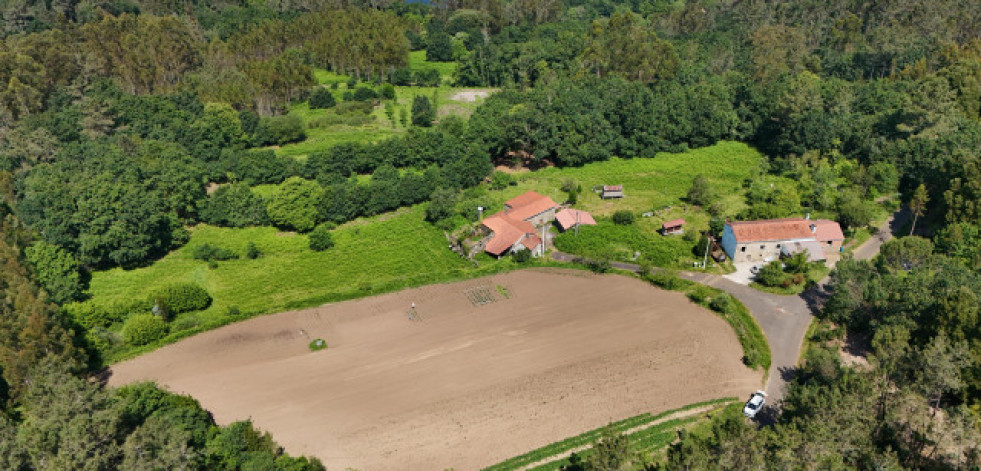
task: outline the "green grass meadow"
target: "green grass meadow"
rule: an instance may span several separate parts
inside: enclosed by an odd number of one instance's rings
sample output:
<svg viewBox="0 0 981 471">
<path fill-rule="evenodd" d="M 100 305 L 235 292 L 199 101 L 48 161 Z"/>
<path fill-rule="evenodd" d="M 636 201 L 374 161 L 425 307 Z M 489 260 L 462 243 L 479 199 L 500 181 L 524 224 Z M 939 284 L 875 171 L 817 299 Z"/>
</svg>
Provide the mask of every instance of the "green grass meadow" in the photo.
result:
<svg viewBox="0 0 981 471">
<path fill-rule="evenodd" d="M 502 209 L 504 201 L 530 190 L 549 196 L 558 203 L 563 203 L 568 195 L 560 189 L 564 181 L 576 181 L 583 188 L 574 207 L 590 212 L 598 221 L 598 226 L 583 226 L 577 236 L 569 233 L 559 235 L 555 243 L 560 250 L 589 257 L 633 262 L 634 252 L 640 252 L 640 256 L 658 267 L 691 268 L 693 262 L 703 260 L 692 252 L 697 240 L 679 235 L 663 236 L 658 233 L 662 222 L 677 218 L 686 219 L 685 230 L 693 235 L 707 229 L 710 216 L 704 209 L 687 204 L 683 201 L 696 175 L 704 175 L 719 198 L 725 214 L 735 214 L 745 208 L 742 181 L 758 174 L 763 155 L 744 143 L 722 142 L 716 145 L 680 153 L 659 153 L 654 158 L 616 159 L 570 168 L 548 168 L 536 171 L 514 174 L 517 184 L 500 191 L 488 191 L 477 200 L 492 213 Z M 592 188 L 597 186 L 624 184 L 624 198 L 603 200 Z M 636 216 L 635 223 L 628 226 L 616 226 L 607 220 L 616 210 L 629 210 Z M 655 213 L 650 217 L 640 217 L 645 211 Z"/>
<path fill-rule="evenodd" d="M 304 122 L 307 138 L 303 141 L 274 148 L 277 155 L 294 157 L 302 159 L 309 154 L 326 150 L 335 145 L 343 143 L 374 143 L 405 132 L 407 128 L 398 120 L 401 108 L 411 117 L 411 102 L 417 94 L 436 101 L 438 116 L 454 115 L 469 116 L 482 100 L 471 102 L 452 99 L 462 89 L 449 86 L 457 63 L 425 62 L 425 51 L 410 52 L 409 68 L 414 72 L 430 69 L 438 70 L 443 78 L 443 85 L 436 87 L 395 87 L 396 95 L 395 100 L 384 101 L 373 109 L 365 124 L 338 124 L 316 125 L 317 120 L 328 120 L 341 121 L 335 109 L 324 109 L 311 110 L 306 102 L 295 103 L 290 108 L 289 113 L 297 116 Z M 314 75 L 320 85 L 325 86 L 337 85 L 337 89 L 332 89 L 336 102 L 341 103 L 350 76 L 315 68 Z M 385 115 L 385 104 L 390 102 L 394 109 L 395 124 Z"/>
<path fill-rule="evenodd" d="M 89 292 L 92 304 L 103 305 L 143 298 L 150 292 L 169 283 L 194 282 L 205 288 L 215 300 L 207 310 L 183 314 L 173 321 L 171 337 L 146 348 L 109 352 L 109 360 L 115 360 L 156 347 L 192 333 L 253 315 L 299 308 L 437 282 L 486 274 L 511 267 L 512 261 L 506 259 L 477 268 L 446 248 L 445 238 L 441 231 L 423 221 L 423 206 L 416 206 L 364 220 L 352 221 L 333 230 L 335 246 L 323 253 L 309 250 L 307 235 L 280 232 L 276 228 L 262 227 L 234 229 L 199 225 L 194 229 L 189 243 L 148 267 L 130 270 L 116 269 L 93 273 Z M 207 262 L 191 258 L 193 248 L 205 243 L 233 250 L 243 256 L 236 260 L 219 262 L 217 268 L 209 268 Z M 248 242 L 253 242 L 264 255 L 252 261 L 244 257 Z"/>
<path fill-rule="evenodd" d="M 626 209 L 638 213 L 657 210 L 667 206 L 672 208 L 659 212 L 658 219 L 672 219 L 676 217 L 697 218 L 694 208 L 687 208 L 682 200 L 686 195 L 695 176 L 702 174 L 707 178 L 727 212 L 736 213 L 745 207 L 742 184 L 745 179 L 758 174 L 763 155 L 748 145 L 736 142 L 721 142 L 713 146 L 695 149 L 680 153 L 660 153 L 652 158 L 620 159 L 615 157 L 607 161 L 591 163 L 580 167 L 550 168 L 515 174 L 518 184 L 501 191 L 497 199 L 500 203 L 526 191 L 533 190 L 550 197 L 561 204 L 567 196 L 561 190 L 562 182 L 572 180 L 581 185 L 582 189 L 575 207 L 590 212 L 595 216 L 608 216 L 617 210 Z M 624 184 L 624 198 L 603 200 L 591 189 L 596 186 Z"/>
<path fill-rule="evenodd" d="M 215 300 L 207 310 L 179 315 L 171 324 L 170 336 L 146 347 L 130 348 L 118 342 L 104 354 L 109 362 L 133 356 L 189 335 L 251 316 L 388 292 L 408 287 L 485 275 L 520 267 L 559 264 L 542 259 L 520 266 L 509 257 L 501 259 L 478 255 L 479 268 L 447 249 L 443 231 L 423 220 L 425 204 L 343 224 L 333 231 L 336 246 L 322 253 L 309 250 L 307 235 L 282 232 L 272 227 L 222 228 L 201 224 L 192 229 L 190 242 L 149 266 L 131 270 L 115 269 L 93 273 L 88 293 L 94 306 L 111 306 L 145 298 L 151 292 L 170 283 L 193 282 L 205 288 Z M 760 155 L 746 145 L 725 142 L 716 146 L 677 154 L 660 154 L 653 159 L 615 160 L 577 168 L 551 169 L 519 175 L 517 185 L 500 190 L 477 189 L 481 203 L 495 211 L 505 200 L 532 189 L 564 201 L 559 188 L 563 179 L 576 179 L 587 189 L 594 184 L 623 183 L 628 197 L 604 202 L 587 190 L 577 206 L 594 212 L 601 225 L 583 228 L 578 238 L 562 235 L 576 244 L 571 251 L 585 255 L 612 253 L 618 258 L 626 258 L 638 250 L 655 265 L 674 266 L 688 264 L 692 243 L 679 236 L 661 236 L 654 231 L 664 219 L 684 216 L 696 230 L 707 225 L 708 216 L 702 210 L 679 204 L 699 169 L 717 169 L 709 176 L 729 208 L 739 209 L 738 184 L 758 167 Z M 194 248 L 206 243 L 239 253 L 240 259 L 219 262 L 214 267 L 191 256 Z M 672 207 L 651 218 L 640 218 L 631 226 L 616 226 L 603 218 L 620 208 L 638 212 L 664 206 Z M 254 243 L 263 255 L 254 261 L 244 257 L 248 243 Z M 256 186 L 255 191 L 266 196 L 276 185 Z M 108 330 L 119 331 L 117 324 Z"/>
</svg>

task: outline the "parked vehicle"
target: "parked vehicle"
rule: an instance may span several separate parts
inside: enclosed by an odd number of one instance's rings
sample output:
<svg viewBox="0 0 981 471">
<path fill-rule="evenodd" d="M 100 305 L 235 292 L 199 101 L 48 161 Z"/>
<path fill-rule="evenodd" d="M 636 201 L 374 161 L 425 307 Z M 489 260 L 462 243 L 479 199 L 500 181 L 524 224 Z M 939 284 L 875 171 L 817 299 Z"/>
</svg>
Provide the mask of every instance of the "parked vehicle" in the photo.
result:
<svg viewBox="0 0 981 471">
<path fill-rule="evenodd" d="M 761 390 L 757 390 L 750 398 L 745 405 L 743 411 L 744 415 L 749 418 L 753 419 L 762 408 L 765 402 L 766 393 Z"/>
</svg>

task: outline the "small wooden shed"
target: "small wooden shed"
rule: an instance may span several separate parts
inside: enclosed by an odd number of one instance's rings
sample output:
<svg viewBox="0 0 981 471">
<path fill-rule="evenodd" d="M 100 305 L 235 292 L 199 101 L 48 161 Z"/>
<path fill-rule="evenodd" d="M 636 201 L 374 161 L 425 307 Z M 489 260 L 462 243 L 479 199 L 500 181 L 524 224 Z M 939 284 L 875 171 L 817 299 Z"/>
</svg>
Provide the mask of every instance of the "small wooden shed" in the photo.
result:
<svg viewBox="0 0 981 471">
<path fill-rule="evenodd" d="M 624 198 L 623 185 L 613 185 L 609 186 L 605 185 L 602 188 L 601 195 L 600 195 L 602 199 L 617 198 Z"/>
<path fill-rule="evenodd" d="M 663 222 L 662 225 L 662 234 L 667 235 L 684 234 L 683 225 L 685 224 L 685 220 L 681 218 Z"/>
</svg>

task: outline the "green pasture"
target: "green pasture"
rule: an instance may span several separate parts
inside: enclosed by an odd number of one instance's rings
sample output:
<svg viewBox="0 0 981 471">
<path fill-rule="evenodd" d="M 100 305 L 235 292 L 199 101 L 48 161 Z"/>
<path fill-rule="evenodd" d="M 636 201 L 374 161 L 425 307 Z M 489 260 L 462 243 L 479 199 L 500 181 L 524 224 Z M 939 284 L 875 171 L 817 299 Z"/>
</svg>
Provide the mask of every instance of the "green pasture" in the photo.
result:
<svg viewBox="0 0 981 471">
<path fill-rule="evenodd" d="M 510 259 L 483 265 L 479 269 L 446 248 L 445 238 L 441 231 L 423 221 L 423 206 L 417 206 L 367 219 L 355 220 L 334 230 L 335 247 L 323 252 L 314 252 L 309 249 L 307 235 L 280 232 L 269 227 L 231 229 L 200 225 L 193 230 L 191 239 L 186 245 L 147 267 L 130 270 L 115 269 L 93 273 L 89 293 L 92 303 L 103 305 L 145 298 L 149 292 L 170 283 L 193 282 L 205 288 L 215 300 L 207 310 L 179 315 L 171 324 L 171 337 L 144 350 L 152 349 L 182 336 L 253 315 L 298 308 L 453 279 L 479 275 L 510 267 Z M 191 258 L 192 248 L 206 243 L 232 250 L 242 255 L 240 259 L 220 262 L 216 268 L 209 268 L 207 262 Z M 243 256 L 250 241 L 263 253 L 258 259 L 250 260 Z M 109 352 L 109 361 L 133 355 L 136 349 Z"/>
<path fill-rule="evenodd" d="M 335 109 L 311 110 L 306 102 L 293 103 L 288 113 L 298 116 L 303 121 L 307 137 L 304 141 L 274 148 L 277 155 L 303 158 L 311 153 L 322 151 L 341 143 L 374 143 L 405 132 L 406 128 L 399 120 L 401 108 L 411 117 L 411 105 L 414 97 L 420 95 L 436 101 L 438 117 L 450 115 L 469 116 L 482 100 L 470 101 L 456 99 L 456 95 L 463 89 L 450 86 L 456 63 L 425 62 L 425 51 L 411 52 L 409 68 L 414 72 L 429 69 L 437 69 L 443 78 L 443 84 L 438 87 L 395 87 L 397 97 L 393 100 L 382 100 L 372 111 L 364 123 L 353 124 L 342 118 Z M 339 74 L 322 69 L 315 69 L 315 77 L 318 83 L 324 86 L 338 85 L 336 89 L 331 89 L 337 102 L 342 102 L 350 76 Z M 388 102 L 393 108 L 395 124 L 386 116 L 385 108 Z M 318 121 L 331 123 L 326 125 L 318 124 Z"/>
<path fill-rule="evenodd" d="M 607 161 L 590 163 L 580 167 L 550 168 L 515 174 L 518 184 L 496 193 L 499 203 L 530 190 L 549 196 L 558 203 L 564 202 L 567 195 L 560 190 L 564 181 L 571 180 L 583 187 L 575 207 L 602 217 L 611 215 L 618 210 L 625 209 L 636 213 L 638 219 L 643 212 L 655 211 L 658 222 L 679 217 L 698 219 L 697 214 L 705 214 L 688 206 L 683 201 L 695 177 L 701 173 L 707 178 L 727 213 L 735 213 L 745 208 L 744 193 L 741 185 L 746 178 L 759 174 L 763 155 L 746 144 L 735 142 L 721 142 L 713 146 L 695 149 L 680 153 L 660 153 L 650 158 L 623 159 L 613 158 Z M 604 185 L 624 185 L 625 198 L 603 200 L 591 189 Z"/>
<path fill-rule="evenodd" d="M 558 235 L 555 246 L 560 250 L 593 258 L 640 262 L 645 260 L 656 266 L 683 268 L 691 268 L 694 261 L 701 261 L 702 257 L 692 253 L 698 240 L 693 236 L 708 228 L 710 216 L 704 209 L 684 203 L 684 199 L 696 175 L 704 174 L 719 197 L 725 214 L 735 214 L 746 208 L 742 181 L 758 174 L 763 155 L 743 143 L 723 142 L 714 146 L 677 153 L 660 153 L 652 158 L 614 159 L 571 168 L 550 168 L 513 175 L 518 184 L 499 191 L 490 190 L 473 201 L 482 205 L 491 213 L 503 209 L 504 201 L 530 190 L 549 196 L 558 203 L 566 202 L 567 194 L 561 190 L 564 182 L 572 181 L 583 187 L 575 207 L 590 212 L 600 223 L 596 226 L 583 226 L 577 235 L 570 233 Z M 681 235 L 663 236 L 658 232 L 663 221 L 684 217 L 689 238 Z M 624 198 L 603 200 L 592 188 L 616 183 L 624 186 Z M 628 210 L 636 216 L 635 223 L 628 226 L 615 226 L 608 218 L 617 210 Z M 649 213 L 649 217 L 642 217 L 642 213 Z M 636 251 L 641 257 L 633 258 Z"/>
<path fill-rule="evenodd" d="M 438 70 L 445 81 L 450 80 L 456 72 L 457 64 L 455 61 L 451 62 L 430 62 L 426 61 L 426 50 L 419 50 L 409 52 L 409 69 L 414 73 L 424 70 L 430 69 L 434 69 Z"/>
</svg>

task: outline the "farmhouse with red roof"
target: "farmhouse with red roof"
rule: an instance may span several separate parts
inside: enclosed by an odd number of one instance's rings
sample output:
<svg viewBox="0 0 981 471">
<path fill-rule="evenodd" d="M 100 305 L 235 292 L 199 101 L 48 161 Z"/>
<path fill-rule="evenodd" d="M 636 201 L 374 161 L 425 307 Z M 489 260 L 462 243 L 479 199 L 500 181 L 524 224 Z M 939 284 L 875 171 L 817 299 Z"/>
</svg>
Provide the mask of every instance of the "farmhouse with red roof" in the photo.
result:
<svg viewBox="0 0 981 471">
<path fill-rule="evenodd" d="M 544 243 L 537 228 L 545 225 L 555 220 L 555 216 L 558 205 L 550 198 L 534 192 L 530 191 L 505 202 L 505 210 L 490 216 L 481 221 L 482 226 L 488 229 L 490 234 L 485 243 L 484 250 L 493 255 L 499 256 L 509 251 L 514 252 L 523 249 L 529 249 L 534 257 L 543 255 L 545 250 Z"/>
<path fill-rule="evenodd" d="M 840 251 L 844 236 L 839 224 L 829 220 L 812 220 L 801 218 L 730 222 L 726 224 L 722 239 L 722 247 L 730 258 L 735 262 L 766 262 L 778 259 L 782 256 L 789 256 L 806 250 L 811 261 L 825 260 L 828 253 Z"/>
</svg>

